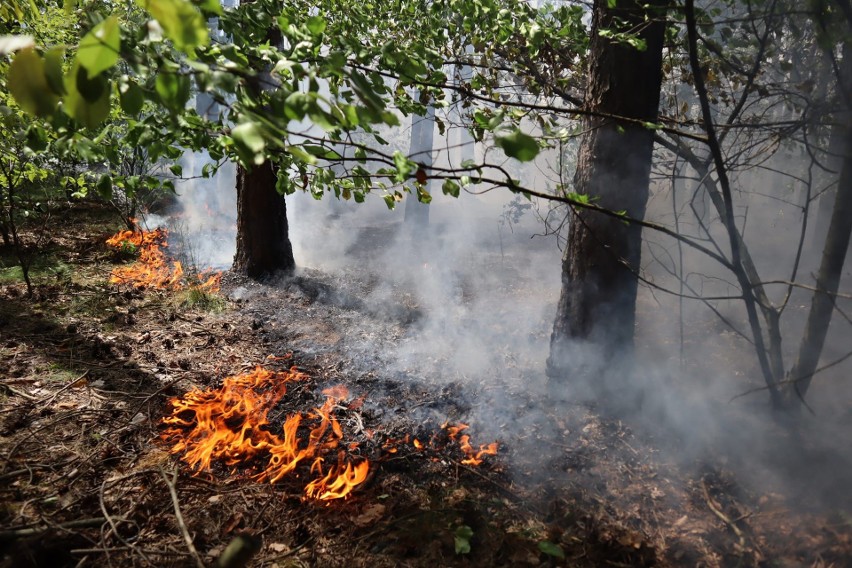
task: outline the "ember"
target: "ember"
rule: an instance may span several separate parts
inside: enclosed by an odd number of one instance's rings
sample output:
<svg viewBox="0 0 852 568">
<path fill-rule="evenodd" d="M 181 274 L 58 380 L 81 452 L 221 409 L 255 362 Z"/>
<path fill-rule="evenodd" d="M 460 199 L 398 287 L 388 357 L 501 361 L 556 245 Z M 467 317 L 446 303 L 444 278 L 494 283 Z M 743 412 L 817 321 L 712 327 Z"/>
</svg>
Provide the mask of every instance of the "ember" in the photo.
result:
<svg viewBox="0 0 852 568">
<path fill-rule="evenodd" d="M 211 292 L 219 291 L 221 272 L 206 271 L 197 275 L 198 283 L 187 285 L 183 267 L 180 261 L 169 261 L 164 251 L 168 246 L 167 241 L 168 233 L 166 229 L 160 228 L 147 232 L 138 227 L 133 230 L 122 231 L 106 240 L 106 244 L 117 249 L 130 245 L 139 249 L 139 258 L 134 264 L 117 268 L 112 271 L 109 281 L 114 284 L 130 283 L 137 288 L 150 288 L 179 290 L 188 286 Z"/>
<path fill-rule="evenodd" d="M 274 372 L 258 366 L 253 372 L 226 378 L 221 388 L 191 391 L 179 399 L 172 400 L 173 412 L 162 421 L 170 427 L 160 437 L 171 445 L 171 452 L 178 455 L 198 473 L 208 469 L 214 459 L 231 466 L 244 465 L 255 459 L 266 459 L 266 465 L 254 478 L 260 481 L 276 482 L 295 470 L 303 462 L 311 462 L 310 472 L 316 476 L 304 489 L 308 498 L 326 500 L 344 498 L 368 477 L 369 462 L 360 459 L 356 465 L 339 446 L 345 434 L 333 412 L 339 402 L 348 396 L 347 388 L 339 386 L 322 391 L 327 397 L 324 404 L 310 412 L 291 414 L 284 422 L 281 435 L 271 433 L 267 414 L 286 394 L 288 385 L 307 378 L 294 368 L 287 372 Z M 337 463 L 326 470 L 323 465 L 328 455 L 336 453 Z"/>
</svg>

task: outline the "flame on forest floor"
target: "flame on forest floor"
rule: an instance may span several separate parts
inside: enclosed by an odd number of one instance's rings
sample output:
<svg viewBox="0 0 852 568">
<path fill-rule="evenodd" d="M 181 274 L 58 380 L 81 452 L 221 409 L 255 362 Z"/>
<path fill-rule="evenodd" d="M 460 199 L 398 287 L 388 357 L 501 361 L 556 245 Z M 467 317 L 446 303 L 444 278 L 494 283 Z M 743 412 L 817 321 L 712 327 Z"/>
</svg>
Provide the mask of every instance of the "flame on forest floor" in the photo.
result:
<svg viewBox="0 0 852 568">
<path fill-rule="evenodd" d="M 286 372 L 273 372 L 258 366 L 253 372 L 226 378 L 221 388 L 190 391 L 180 398 L 172 400 L 173 412 L 162 421 L 168 426 L 160 437 L 171 445 L 171 454 L 182 454 L 182 459 L 197 473 L 207 470 L 215 460 L 230 466 L 248 465 L 252 462 L 265 463 L 253 479 L 275 483 L 304 464 L 310 464 L 309 471 L 315 477 L 305 487 L 306 496 L 313 499 L 328 500 L 343 498 L 367 479 L 370 465 L 367 460 L 351 457 L 349 451 L 358 445 L 345 447 L 341 443 L 344 437 L 343 429 L 335 415 L 339 402 L 348 397 L 347 388 L 339 386 L 322 391 L 326 398 L 323 405 L 308 412 L 298 412 L 286 417 L 280 434 L 274 433 L 268 419 L 269 412 L 285 395 L 290 384 L 307 378 L 294 368 Z"/>
<path fill-rule="evenodd" d="M 361 398 L 344 405 L 349 396 L 348 388 L 340 385 L 322 390 L 326 398 L 322 405 L 309 411 L 293 413 L 284 419 L 279 433 L 275 433 L 268 414 L 285 396 L 290 385 L 308 379 L 294 367 L 285 372 L 274 372 L 259 366 L 249 373 L 227 377 L 220 388 L 191 391 L 171 401 L 172 413 L 162 420 L 167 427 L 160 438 L 170 445 L 170 453 L 178 455 L 198 474 L 209 469 L 217 461 L 234 468 L 240 466 L 256 468 L 253 479 L 275 483 L 288 475 L 299 477 L 309 475 L 313 478 L 304 487 L 306 498 L 328 500 L 344 498 L 367 479 L 371 465 L 369 461 L 352 454 L 360 447 L 358 442 L 348 441 L 337 415 L 342 411 L 353 411 L 360 407 Z M 472 466 L 481 464 L 484 456 L 497 454 L 497 442 L 474 448 L 467 434 L 461 434 L 469 425 L 444 423 L 441 428 L 446 434 L 443 445 L 436 434 L 427 444 L 407 436 L 401 441 L 388 440 L 381 448 L 389 454 L 397 453 L 400 444 L 412 444 L 418 451 L 445 448 L 447 440 L 458 447 L 465 456 L 461 463 Z"/>
<path fill-rule="evenodd" d="M 465 457 L 461 461 L 462 465 L 477 466 L 483 463 L 485 455 L 497 455 L 499 446 L 497 442 L 492 442 L 474 447 L 468 434 L 460 434 L 465 430 L 469 429 L 469 425 L 462 423 L 453 424 L 446 421 L 441 427 L 448 439 L 456 444 Z M 412 445 L 416 451 L 434 450 L 442 447 L 437 435 L 432 437 L 428 442 L 424 442 L 407 434 L 402 440 L 388 440 L 383 447 L 388 453 L 397 453 L 399 445 Z"/>
<path fill-rule="evenodd" d="M 161 228 L 147 231 L 137 227 L 133 230 L 121 231 L 106 240 L 106 244 L 114 248 L 133 247 L 138 250 L 138 260 L 131 265 L 114 268 L 110 276 L 109 282 L 115 284 L 129 283 L 138 288 L 150 288 L 179 290 L 189 287 L 211 292 L 219 291 L 221 272 L 204 271 L 196 275 L 197 283 L 188 283 L 187 280 L 193 280 L 186 276 L 181 262 L 168 259 L 164 251 L 167 246 L 168 230 Z"/>
</svg>

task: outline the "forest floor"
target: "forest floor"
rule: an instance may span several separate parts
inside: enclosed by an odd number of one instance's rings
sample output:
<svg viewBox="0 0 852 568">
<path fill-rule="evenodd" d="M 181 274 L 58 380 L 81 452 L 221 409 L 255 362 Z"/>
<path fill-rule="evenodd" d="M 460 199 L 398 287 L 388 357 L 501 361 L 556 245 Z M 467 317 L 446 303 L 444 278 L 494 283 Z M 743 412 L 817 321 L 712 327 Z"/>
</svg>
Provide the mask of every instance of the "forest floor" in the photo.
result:
<svg viewBox="0 0 852 568">
<path fill-rule="evenodd" d="M 433 381 L 390 370 L 381 359 L 389 346 L 399 342 L 419 317 L 417 304 L 400 291 L 397 304 L 379 309 L 359 299 L 356 287 L 340 291 L 340 276 L 311 271 L 272 283 L 256 283 L 225 275 L 219 294 L 143 289 L 108 282 L 111 271 L 131 260 L 104 243 L 120 226 L 103 207 L 83 202 L 55 217 L 39 262 L 33 299 L 11 269 L 0 274 L 0 567 L 49 566 L 209 566 L 241 567 L 244 559 L 228 556 L 235 550 L 249 558 L 246 566 L 838 566 L 852 566 L 852 519 L 841 506 L 802 508 L 795 497 L 740 480 L 723 460 L 676 461 L 648 435 L 585 404 L 549 405 L 519 388 L 506 418 L 529 426 L 491 440 L 481 435 L 501 430 L 502 424 L 468 428 L 474 449 L 496 440 L 499 450 L 475 465 L 448 426 L 466 423 L 481 394 L 467 383 Z M 343 499 L 317 500 L 305 497 L 306 480 L 316 477 L 307 461 L 273 483 L 259 481 L 264 465 L 260 458 L 197 472 L 169 448 L 190 429 L 163 425 L 174 409 L 172 401 L 195 389 L 217 392 L 225 378 L 251 372 L 258 366 L 299 377 L 269 411 L 269 431 L 279 431 L 287 416 L 302 415 L 301 444 L 309 443 L 304 427 L 334 392 L 331 410 L 339 430 L 339 444 L 323 447 L 327 465 L 336 459 L 370 463 L 367 478 Z"/>
</svg>

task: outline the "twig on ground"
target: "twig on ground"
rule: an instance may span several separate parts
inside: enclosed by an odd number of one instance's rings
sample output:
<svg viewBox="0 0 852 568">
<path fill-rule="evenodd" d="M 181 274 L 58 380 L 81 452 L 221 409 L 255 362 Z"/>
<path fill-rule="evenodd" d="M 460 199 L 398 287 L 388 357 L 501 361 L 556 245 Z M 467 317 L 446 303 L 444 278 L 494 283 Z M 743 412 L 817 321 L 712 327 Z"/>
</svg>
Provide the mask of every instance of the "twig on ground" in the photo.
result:
<svg viewBox="0 0 852 568">
<path fill-rule="evenodd" d="M 73 387 L 77 384 L 89 374 L 89 370 L 88 369 L 79 376 L 65 385 L 54 393 L 53 395 L 47 398 L 41 400 L 36 403 L 40 405 L 43 404 L 47 405 L 51 403 L 63 392 Z"/>
<path fill-rule="evenodd" d="M 111 527 L 111 531 L 120 542 L 140 556 L 148 565 L 154 565 L 146 555 L 146 554 L 139 549 L 133 544 L 129 542 L 120 535 L 115 519 L 111 517 L 106 507 L 104 495 L 106 486 L 109 481 L 105 480 L 101 485 L 99 493 L 99 504 L 104 516 Z M 103 535 L 104 545 L 106 545 L 105 540 L 108 535 Z"/>
<path fill-rule="evenodd" d="M 15 388 L 8 384 L 4 383 L 0 383 L 0 388 L 5 389 L 12 394 L 33 402 L 38 401 L 38 398 L 31 395 L 21 390 Z"/>
<path fill-rule="evenodd" d="M 180 508 L 179 501 L 176 489 L 176 484 L 178 473 L 177 469 L 174 471 L 170 480 L 165 471 L 161 469 L 160 473 L 168 488 L 174 507 L 177 523 L 180 529 L 187 547 L 190 553 L 195 559 L 198 568 L 205 568 L 205 565 L 193 543 L 193 539 L 189 532 L 182 515 Z"/>
<path fill-rule="evenodd" d="M 710 495 L 705 481 L 703 479 L 701 483 L 704 497 L 707 504 L 711 511 L 730 528 L 733 533 L 738 537 L 740 546 L 742 550 L 745 550 L 746 541 L 745 536 L 741 529 L 723 512 L 715 505 Z"/>
</svg>

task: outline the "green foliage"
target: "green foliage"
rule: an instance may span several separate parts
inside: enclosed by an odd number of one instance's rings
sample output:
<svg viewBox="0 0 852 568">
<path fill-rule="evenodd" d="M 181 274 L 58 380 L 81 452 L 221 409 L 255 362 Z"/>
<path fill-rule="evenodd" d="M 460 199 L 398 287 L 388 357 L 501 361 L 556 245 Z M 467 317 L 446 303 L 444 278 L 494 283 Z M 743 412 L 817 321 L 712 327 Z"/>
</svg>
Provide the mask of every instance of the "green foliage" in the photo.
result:
<svg viewBox="0 0 852 568">
<path fill-rule="evenodd" d="M 218 313 L 224 310 L 227 304 L 221 296 L 196 287 L 192 287 L 179 293 L 177 297 L 179 305 L 191 309 L 195 309 L 209 312 Z"/>
<path fill-rule="evenodd" d="M 24 111 L 37 117 L 51 116 L 55 110 L 60 97 L 51 89 L 46 77 L 44 61 L 34 48 L 30 47 L 18 52 L 13 60 L 9 69 L 7 81 L 9 90 L 21 106 Z"/>
<path fill-rule="evenodd" d="M 560 546 L 549 541 L 540 541 L 538 544 L 538 549 L 543 553 L 551 557 L 559 559 L 565 559 L 565 554 Z"/>
<path fill-rule="evenodd" d="M 531 136 L 523 133 L 519 130 L 514 130 L 507 134 L 500 134 L 495 137 L 495 141 L 498 146 L 503 149 L 507 156 L 515 158 L 522 162 L 526 162 L 535 159 L 539 152 L 539 144 L 537 140 Z"/>
<path fill-rule="evenodd" d="M 471 551 L 471 540 L 474 534 L 473 530 L 468 525 L 459 525 L 454 532 L 454 538 L 455 554 L 469 554 Z"/>
<path fill-rule="evenodd" d="M 118 62 L 119 55 L 120 37 L 119 22 L 117 16 L 113 15 L 96 26 L 82 38 L 79 44 L 77 54 L 77 61 L 81 67 L 85 69 L 90 79 L 109 69 Z"/>
<path fill-rule="evenodd" d="M 173 42 L 176 48 L 192 56 L 197 48 L 207 46 L 210 40 L 206 21 L 199 10 L 187 0 L 136 0 L 137 4 L 149 12 L 162 28 L 164 35 Z M 212 12 L 220 12 L 221 8 L 216 0 L 209 0 L 205 4 Z"/>
</svg>

